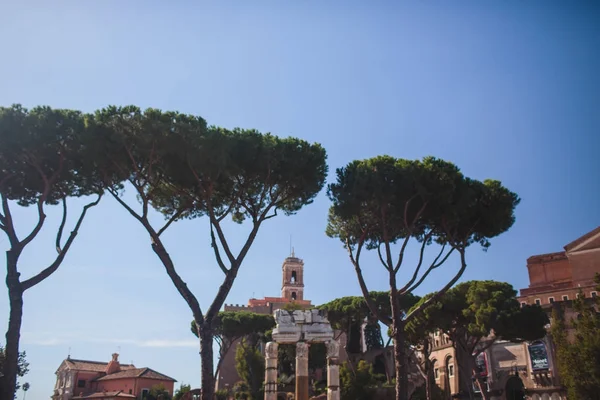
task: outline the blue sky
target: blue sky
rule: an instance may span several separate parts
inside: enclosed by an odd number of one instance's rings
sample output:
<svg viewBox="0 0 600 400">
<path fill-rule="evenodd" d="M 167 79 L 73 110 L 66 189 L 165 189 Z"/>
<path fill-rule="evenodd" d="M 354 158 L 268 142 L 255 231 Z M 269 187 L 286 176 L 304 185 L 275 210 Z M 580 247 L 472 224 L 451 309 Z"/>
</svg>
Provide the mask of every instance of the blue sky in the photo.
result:
<svg viewBox="0 0 600 400">
<path fill-rule="evenodd" d="M 4 38 L 0 66 L 0 104 L 48 105 L 91 111 L 109 104 L 149 106 L 201 115 L 210 123 L 230 128 L 238 126 L 320 142 L 328 151 L 331 180 L 335 169 L 354 159 L 386 154 L 411 159 L 432 155 L 455 162 L 469 177 L 498 179 L 522 197 L 513 229 L 493 241 L 488 253 L 474 247 L 468 255 L 469 266 L 463 279 L 493 279 L 511 282 L 517 289 L 528 286 L 526 259 L 529 255 L 562 250 L 562 246 L 599 225 L 600 161 L 600 3 L 589 1 L 454 1 L 370 2 L 348 1 L 212 2 L 107 1 L 13 2 L 0 1 L 0 35 Z M 111 352 L 120 351 L 122 361 L 153 368 L 197 387 L 200 381 L 198 346 L 188 328 L 191 315 L 150 248 L 145 232 L 112 200 L 107 198 L 90 214 L 69 256 L 56 274 L 26 293 L 22 345 L 31 363 L 29 399 L 50 397 L 57 368 L 71 348 L 71 357 L 109 361 Z M 281 263 L 288 254 L 290 233 L 298 256 L 305 260 L 306 297 L 319 304 L 341 296 L 359 294 L 357 282 L 340 242 L 324 236 L 328 201 L 323 191 L 314 203 L 292 217 L 278 217 L 264 225 L 235 282 L 227 303 L 246 303 L 248 298 L 279 295 Z M 206 309 L 223 277 L 211 254 L 206 220 L 178 222 L 166 235 L 167 244 L 180 272 Z M 21 270 L 25 277 L 44 267 L 52 255 L 52 234 L 58 222 L 56 211 L 49 211 L 50 222 L 22 259 Z M 385 274 L 372 257 L 366 257 L 366 277 L 371 289 L 386 289 Z M 438 289 L 458 266 L 454 259 L 422 286 L 420 294 Z M 5 288 L 0 288 L 0 327 L 5 328 L 9 309 Z M 232 242 L 238 246 L 248 227 L 226 226 Z M 33 223 L 31 211 L 17 211 L 16 216 L 25 227 Z M 8 241 L 1 237 L 0 246 L 4 251 Z"/>
</svg>

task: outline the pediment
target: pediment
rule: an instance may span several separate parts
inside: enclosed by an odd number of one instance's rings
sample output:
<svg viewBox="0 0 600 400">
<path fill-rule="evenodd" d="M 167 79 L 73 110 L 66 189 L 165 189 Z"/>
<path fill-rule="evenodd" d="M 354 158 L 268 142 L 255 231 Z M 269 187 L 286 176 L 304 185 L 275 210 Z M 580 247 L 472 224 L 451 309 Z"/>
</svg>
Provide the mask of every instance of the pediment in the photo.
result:
<svg viewBox="0 0 600 400">
<path fill-rule="evenodd" d="M 69 369 L 69 364 L 68 366 L 67 360 L 63 360 L 59 367 L 58 368 L 56 372 L 58 375 L 58 373 L 63 371 Z"/>
</svg>

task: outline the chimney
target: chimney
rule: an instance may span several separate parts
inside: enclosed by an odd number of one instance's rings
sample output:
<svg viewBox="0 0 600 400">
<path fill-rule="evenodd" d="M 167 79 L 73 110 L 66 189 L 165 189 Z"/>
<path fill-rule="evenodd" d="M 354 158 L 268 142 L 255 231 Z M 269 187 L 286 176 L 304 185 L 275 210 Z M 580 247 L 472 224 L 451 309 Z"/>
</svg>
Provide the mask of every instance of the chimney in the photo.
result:
<svg viewBox="0 0 600 400">
<path fill-rule="evenodd" d="M 120 370 L 120 365 L 118 359 L 119 354 L 117 353 L 113 353 L 112 355 L 112 359 L 108 364 L 105 371 L 106 375 L 121 371 Z"/>
</svg>

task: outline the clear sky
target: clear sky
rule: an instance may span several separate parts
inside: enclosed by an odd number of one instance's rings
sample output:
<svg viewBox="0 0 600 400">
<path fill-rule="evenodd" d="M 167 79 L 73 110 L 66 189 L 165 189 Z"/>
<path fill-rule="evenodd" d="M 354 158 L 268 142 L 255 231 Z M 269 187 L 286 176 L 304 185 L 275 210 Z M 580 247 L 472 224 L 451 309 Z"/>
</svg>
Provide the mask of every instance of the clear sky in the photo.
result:
<svg viewBox="0 0 600 400">
<path fill-rule="evenodd" d="M 432 155 L 455 162 L 469 177 L 498 179 L 522 197 L 513 229 L 493 241 L 488 253 L 471 248 L 465 279 L 493 279 L 511 282 L 517 289 L 528 286 L 526 259 L 530 255 L 555 251 L 600 224 L 600 3 L 593 1 L 281 1 L 195 2 L 127 1 L 4 1 L 0 2 L 1 59 L 0 64 L 0 106 L 15 103 L 93 110 L 111 104 L 171 109 L 203 116 L 209 123 L 231 128 L 238 126 L 320 142 L 328 150 L 330 174 L 351 160 L 385 154 L 412 159 Z M 152 368 L 198 388 L 200 381 L 198 346 L 188 327 L 192 316 L 152 252 L 144 230 L 108 197 L 91 214 L 59 272 L 26 293 L 21 345 L 31 363 L 29 400 L 51 396 L 57 367 L 70 351 L 73 358 L 109 361 L 111 352 L 119 351 L 122 361 Z M 290 233 L 297 255 L 305 260 L 306 297 L 319 304 L 341 296 L 359 294 L 358 284 L 341 243 L 324 235 L 328 201 L 323 191 L 314 203 L 290 218 L 281 216 L 265 224 L 241 270 L 227 303 L 246 303 L 248 298 L 279 295 L 281 263 L 289 253 Z M 180 272 L 206 309 L 223 277 L 210 250 L 206 220 L 179 222 L 166 235 L 166 242 Z M 21 269 L 25 277 L 44 267 L 53 254 L 52 236 L 59 217 L 53 210 L 47 227 L 22 258 Z M 371 290 L 387 288 L 385 274 L 370 257 L 366 275 Z M 431 277 L 421 289 L 422 294 L 439 288 L 458 265 L 452 259 L 443 271 Z M 6 328 L 8 309 L 6 290 L 0 287 L 0 328 Z M 238 246 L 246 227 L 227 226 L 229 237 Z M 34 223 L 30 212 L 15 213 L 23 227 Z M 8 241 L 3 237 L 0 246 L 4 251 Z"/>
</svg>

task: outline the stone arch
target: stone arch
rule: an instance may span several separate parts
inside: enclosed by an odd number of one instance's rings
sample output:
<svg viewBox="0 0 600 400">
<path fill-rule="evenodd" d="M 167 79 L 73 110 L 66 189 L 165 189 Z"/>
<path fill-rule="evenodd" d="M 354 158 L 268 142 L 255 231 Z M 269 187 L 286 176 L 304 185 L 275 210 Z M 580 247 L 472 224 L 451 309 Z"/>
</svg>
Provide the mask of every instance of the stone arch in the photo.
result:
<svg viewBox="0 0 600 400">
<path fill-rule="evenodd" d="M 291 295 L 292 300 L 297 300 L 297 294 L 296 292 L 292 292 Z"/>
<path fill-rule="evenodd" d="M 297 281 L 297 273 L 296 271 L 292 271 L 290 281 L 292 283 L 296 283 Z"/>
</svg>

